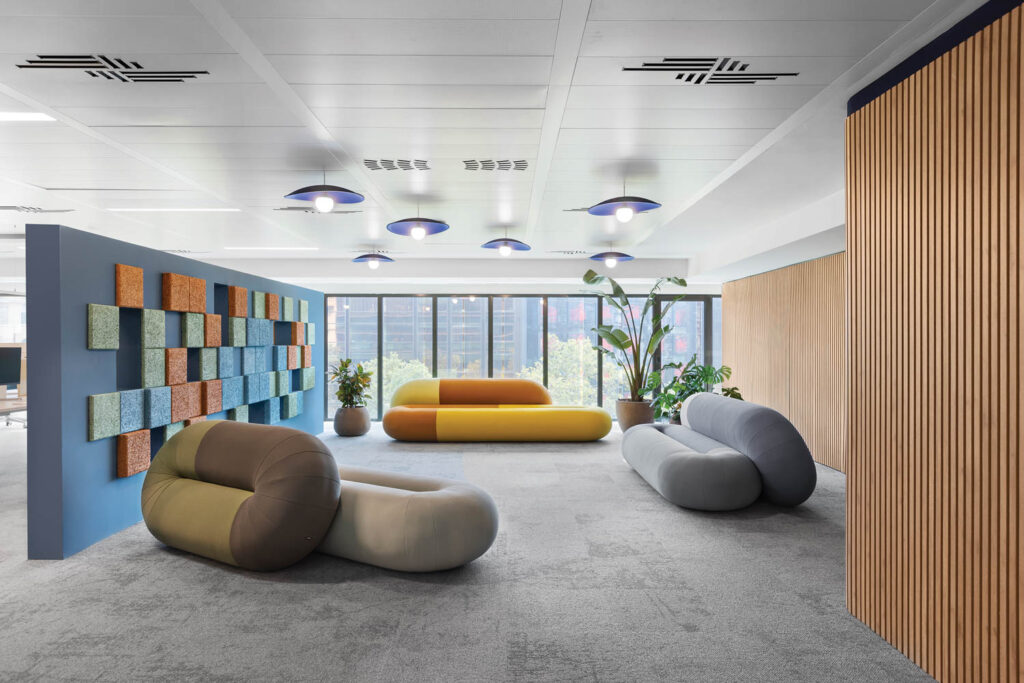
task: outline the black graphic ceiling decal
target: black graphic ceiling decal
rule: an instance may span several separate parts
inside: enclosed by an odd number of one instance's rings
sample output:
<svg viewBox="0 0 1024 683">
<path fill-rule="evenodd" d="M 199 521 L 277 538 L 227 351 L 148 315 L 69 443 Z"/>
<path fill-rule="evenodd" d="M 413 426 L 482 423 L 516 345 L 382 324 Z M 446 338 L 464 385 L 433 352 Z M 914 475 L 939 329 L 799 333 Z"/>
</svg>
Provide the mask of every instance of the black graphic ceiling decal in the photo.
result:
<svg viewBox="0 0 1024 683">
<path fill-rule="evenodd" d="M 639 71 L 676 73 L 675 79 L 685 84 L 695 85 L 754 84 L 769 81 L 774 81 L 781 77 L 797 77 L 799 72 L 759 73 L 749 71 L 749 64 L 730 57 L 689 57 L 687 58 L 665 58 L 660 62 L 644 62 L 640 67 L 623 67 L 623 71 Z"/>
<path fill-rule="evenodd" d="M 127 61 L 121 58 L 113 58 L 102 55 L 36 55 L 36 59 L 26 59 L 25 63 L 15 65 L 23 69 L 74 69 L 81 70 L 92 77 L 128 83 L 157 82 L 183 82 L 187 79 L 194 79 L 199 75 L 205 75 L 210 73 L 204 70 L 188 71 L 165 71 L 147 70 L 138 61 Z"/>
</svg>

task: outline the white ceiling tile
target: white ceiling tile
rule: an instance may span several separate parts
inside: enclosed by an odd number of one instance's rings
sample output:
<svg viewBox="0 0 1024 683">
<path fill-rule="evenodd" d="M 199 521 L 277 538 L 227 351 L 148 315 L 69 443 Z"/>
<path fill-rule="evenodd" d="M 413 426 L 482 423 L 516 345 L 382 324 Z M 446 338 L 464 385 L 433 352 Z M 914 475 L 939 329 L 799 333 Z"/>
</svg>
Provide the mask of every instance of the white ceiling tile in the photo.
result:
<svg viewBox="0 0 1024 683">
<path fill-rule="evenodd" d="M 202 126 L 180 127 L 115 126 L 99 128 L 102 133 L 122 143 L 172 144 L 177 143 L 249 143 L 268 144 L 299 143 L 308 142 L 312 136 L 306 128 L 297 126 L 257 127 L 206 127 Z"/>
<path fill-rule="evenodd" d="M 361 128 L 365 127 L 418 129 L 425 128 L 540 128 L 543 116 L 543 109 L 500 109 L 496 108 L 478 109 L 436 109 L 414 108 L 408 109 L 386 108 L 326 108 L 318 107 L 311 110 L 325 126 L 333 128 Z"/>
<path fill-rule="evenodd" d="M 494 56 L 484 55 L 462 56 L 438 55 L 315 55 L 301 54 L 297 55 L 270 55 L 268 59 L 287 82 L 297 84 L 357 84 L 512 85 L 547 84 L 551 65 L 551 56 Z"/>
<path fill-rule="evenodd" d="M 480 55 L 552 55 L 558 22 L 547 20 L 488 20 L 470 21 L 466 20 L 336 19 L 241 18 L 239 24 L 263 52 L 269 54 L 297 54 Z"/>
<path fill-rule="evenodd" d="M 301 123 L 294 114 L 282 105 L 267 107 L 250 107 L 229 101 L 218 107 L 60 107 L 58 111 L 85 125 L 93 127 L 112 126 L 295 126 Z"/>
<path fill-rule="evenodd" d="M 539 141 L 540 133 L 539 129 L 520 128 L 514 129 L 456 128 L 409 129 L 383 128 L 361 128 L 345 129 L 333 128 L 329 129 L 336 140 L 347 146 L 350 142 L 365 150 L 371 149 L 373 144 L 406 145 L 411 149 L 424 148 L 428 145 L 469 145 L 473 144 L 488 145 L 502 144 L 521 145 L 536 145 Z"/>
<path fill-rule="evenodd" d="M 907 21 L 925 9 L 934 0 L 772 0 L 632 0 L 625 2 L 618 0 L 593 0 L 589 17 L 591 21 L 616 20 L 650 20 L 657 21 L 680 20 L 694 21 L 721 20 L 881 20 Z"/>
<path fill-rule="evenodd" d="M 24 58 L 31 58 L 38 54 L 76 55 L 101 53 L 111 57 L 121 57 L 125 54 L 232 52 L 224 41 L 202 18 L 189 16 L 136 17 L 120 16 L 10 16 L 5 14 L 0 24 L 0 44 L 4 53 L 24 53 Z"/>
<path fill-rule="evenodd" d="M 798 109 L 820 91 L 818 86 L 760 85 L 717 85 L 713 86 L 675 87 L 653 86 L 573 86 L 570 91 L 568 103 L 569 108 L 616 109 L 675 108 L 679 109 L 694 108 L 722 109 L 726 108 L 755 109 L 759 108 L 778 109 Z"/>
<path fill-rule="evenodd" d="M 235 17 L 378 19 L 537 19 L 558 20 L 562 0 L 517 0 L 513 3 L 506 0 L 433 0 L 426 2 L 418 0 L 319 0 L 221 0 L 224 7 Z"/>
<path fill-rule="evenodd" d="M 738 158 L 750 148 L 746 145 L 736 146 L 716 146 L 710 145 L 670 146 L 666 145 L 648 146 L 631 146 L 627 149 L 616 145 L 603 144 L 599 145 L 557 145 L 555 159 L 605 159 L 638 160 L 680 159 L 697 160 L 730 160 Z"/>
<path fill-rule="evenodd" d="M 504 86 L 410 85 L 399 87 L 384 85 L 296 85 L 292 88 L 312 108 L 433 108 L 544 108 L 546 91 L 546 86 Z"/>
<path fill-rule="evenodd" d="M 764 128 L 775 128 L 793 113 L 795 109 L 651 109 L 566 109 L 562 121 L 562 129 L 585 128 Z"/>
<path fill-rule="evenodd" d="M 671 57 L 731 56 L 737 54 L 769 56 L 862 56 L 891 35 L 901 26 L 901 22 L 883 21 L 613 21 L 589 23 L 580 50 L 580 56 L 645 56 L 653 54 Z"/>
<path fill-rule="evenodd" d="M 601 129 L 562 129 L 559 138 L 559 143 L 569 145 L 609 145 L 628 150 L 637 147 L 664 145 L 670 146 L 674 145 L 751 146 L 768 133 L 770 129 L 716 128 L 701 129 L 695 128 L 651 129 Z"/>
<path fill-rule="evenodd" d="M 90 0 L 86 2 L 79 0 L 47 0 L 43 2 L 36 0 L 4 0 L 2 9 L 4 16 L 44 16 L 57 17 L 108 16 L 196 16 L 196 11 L 189 0 Z"/>
<path fill-rule="evenodd" d="M 272 107 L 281 106 L 279 101 L 267 85 L 260 83 L 204 83 L 196 82 L 157 84 L 132 84 L 87 78 L 83 83 L 60 83 L 41 80 L 31 84 L 19 86 L 19 90 L 56 108 L 67 107 L 185 107 L 201 108 L 218 107 Z"/>
</svg>

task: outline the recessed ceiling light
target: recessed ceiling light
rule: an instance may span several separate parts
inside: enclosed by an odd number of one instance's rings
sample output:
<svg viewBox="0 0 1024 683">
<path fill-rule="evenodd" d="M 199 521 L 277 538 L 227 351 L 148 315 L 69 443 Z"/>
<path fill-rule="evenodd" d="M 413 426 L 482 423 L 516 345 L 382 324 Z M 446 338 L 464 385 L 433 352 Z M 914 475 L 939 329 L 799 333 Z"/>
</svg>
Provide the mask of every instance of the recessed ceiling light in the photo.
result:
<svg viewBox="0 0 1024 683">
<path fill-rule="evenodd" d="M 56 119 L 46 114 L 39 112 L 0 112 L 0 122 L 28 122 L 51 121 L 55 121 Z"/>
<path fill-rule="evenodd" d="M 108 208 L 107 210 L 113 212 L 238 212 L 242 209 L 227 207 L 201 207 L 179 208 L 164 208 L 142 207 L 126 207 L 124 208 Z"/>
<path fill-rule="evenodd" d="M 258 246 L 234 246 L 230 247 L 224 247 L 223 250 L 251 250 L 274 251 L 314 251 L 320 249 L 317 247 L 304 247 L 296 246 L 280 247 Z"/>
</svg>

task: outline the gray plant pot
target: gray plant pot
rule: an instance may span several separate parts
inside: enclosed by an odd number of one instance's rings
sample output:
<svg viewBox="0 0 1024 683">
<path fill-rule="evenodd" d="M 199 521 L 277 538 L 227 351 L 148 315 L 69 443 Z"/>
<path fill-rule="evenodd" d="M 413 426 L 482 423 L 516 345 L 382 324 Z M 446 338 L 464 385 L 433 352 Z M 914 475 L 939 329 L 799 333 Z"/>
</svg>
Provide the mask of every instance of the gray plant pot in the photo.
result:
<svg viewBox="0 0 1024 683">
<path fill-rule="evenodd" d="M 362 406 L 355 407 L 341 407 L 336 410 L 334 421 L 334 428 L 336 433 L 340 436 L 360 436 L 365 434 L 369 431 L 371 424 L 370 414 L 366 407 Z"/>
</svg>

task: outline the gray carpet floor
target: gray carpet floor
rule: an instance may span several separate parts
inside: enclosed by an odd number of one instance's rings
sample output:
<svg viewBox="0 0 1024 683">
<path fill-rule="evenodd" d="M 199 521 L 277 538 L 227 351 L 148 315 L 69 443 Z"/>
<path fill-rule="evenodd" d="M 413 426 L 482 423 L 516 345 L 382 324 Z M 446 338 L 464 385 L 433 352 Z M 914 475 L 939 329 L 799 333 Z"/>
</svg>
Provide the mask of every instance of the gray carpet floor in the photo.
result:
<svg viewBox="0 0 1024 683">
<path fill-rule="evenodd" d="M 0 429 L 0 680 L 493 681 L 907 681 L 932 679 L 847 613 L 844 604 L 844 476 L 822 466 L 818 490 L 804 506 L 790 510 L 759 504 L 738 513 L 708 514 L 684 510 L 666 503 L 620 459 L 618 432 L 597 444 L 417 445 L 391 442 L 376 426 L 369 436 L 353 440 L 323 435 L 341 463 L 467 479 L 492 493 L 501 514 L 501 530 L 489 553 L 465 568 L 431 575 L 404 575 L 317 554 L 281 573 L 260 574 L 234 569 L 161 546 L 140 523 L 59 563 L 25 560 L 25 432 L 18 428 Z"/>
</svg>

